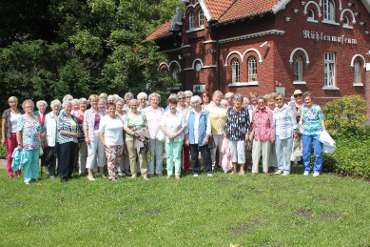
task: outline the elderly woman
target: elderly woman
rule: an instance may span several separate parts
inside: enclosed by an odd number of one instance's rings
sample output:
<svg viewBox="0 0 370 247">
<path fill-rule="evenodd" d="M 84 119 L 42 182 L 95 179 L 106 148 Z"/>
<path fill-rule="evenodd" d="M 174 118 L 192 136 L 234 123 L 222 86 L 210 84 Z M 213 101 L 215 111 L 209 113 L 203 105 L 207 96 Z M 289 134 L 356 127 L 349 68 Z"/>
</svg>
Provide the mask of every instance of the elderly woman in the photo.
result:
<svg viewBox="0 0 370 247">
<path fill-rule="evenodd" d="M 41 137 L 42 144 L 45 144 L 45 120 L 46 114 L 45 112 L 48 105 L 46 101 L 44 100 L 40 100 L 36 102 L 36 106 L 38 110 L 39 111 L 34 112 L 34 113 L 38 120 L 42 128 L 42 132 Z"/>
<path fill-rule="evenodd" d="M 293 140 L 293 136 L 296 137 L 298 136 L 297 125 L 296 118 L 294 112 L 291 107 L 285 104 L 285 97 L 280 93 L 278 93 L 275 99 L 277 103 L 277 106 L 274 110 L 275 136 L 275 148 L 277 157 L 278 169 L 274 174 L 281 174 L 284 176 L 290 175 L 290 159 L 292 151 Z"/>
<path fill-rule="evenodd" d="M 278 167 L 277 156 L 275 148 L 275 143 L 272 143 L 271 145 L 271 149 L 269 165 L 270 167 L 274 167 L 276 172 L 278 172 Z M 275 97 L 275 93 L 273 93 L 265 95 L 265 98 L 267 103 L 267 107 L 273 112 L 273 118 L 274 116 L 274 111 L 276 106 Z"/>
<path fill-rule="evenodd" d="M 86 164 L 88 152 L 87 149 L 84 132 L 82 131 L 81 136 L 78 140 L 78 160 L 79 166 L 78 171 L 79 169 L 79 175 L 83 175 L 86 174 Z M 87 109 L 88 103 L 87 99 L 83 97 L 79 99 L 79 109 L 75 115 L 74 115 L 80 127 L 80 129 L 83 130 L 83 125 L 85 113 Z"/>
<path fill-rule="evenodd" d="M 184 91 L 179 91 L 177 94 L 178 103 L 177 105 L 177 109 L 180 110 L 186 117 L 188 114 L 188 112 L 191 107 L 187 104 L 186 103 L 187 96 Z M 190 164 L 189 156 L 190 148 L 189 146 L 185 145 L 184 144 L 182 151 L 183 167 L 185 173 L 189 172 Z"/>
<path fill-rule="evenodd" d="M 147 120 L 145 115 L 139 111 L 138 112 L 139 103 L 136 99 L 132 99 L 129 104 L 131 111 L 125 116 L 124 125 L 124 129 L 126 133 L 126 143 L 129 155 L 130 163 L 131 174 L 132 174 L 131 178 L 136 178 L 137 174 L 136 157 L 139 157 L 140 168 L 141 174 L 144 180 L 148 180 L 147 173 L 147 152 L 144 150 L 138 150 L 134 145 L 135 139 L 141 139 L 141 136 L 137 132 L 143 128 L 147 128 Z"/>
<path fill-rule="evenodd" d="M 257 99 L 258 106 L 253 112 L 252 117 L 252 124 L 254 131 L 254 137 L 252 149 L 252 159 L 253 163 L 252 170 L 252 175 L 258 174 L 258 167 L 261 155 L 262 154 L 263 173 L 268 175 L 268 166 L 270 161 L 271 151 L 271 144 L 275 141 L 273 112 L 268 108 L 266 106 L 266 98 L 259 96 Z"/>
<path fill-rule="evenodd" d="M 313 95 L 309 92 L 305 92 L 303 95 L 304 105 L 301 109 L 301 115 L 300 124 L 302 127 L 303 160 L 304 172 L 305 176 L 309 175 L 310 171 L 310 166 L 311 146 L 313 142 L 315 159 L 313 176 L 315 177 L 319 176 L 322 170 L 323 161 L 322 156 L 322 144 L 319 139 L 321 133 L 326 130 L 323 113 L 321 108 L 318 104 L 313 104 Z"/>
<path fill-rule="evenodd" d="M 23 160 L 26 161 L 23 165 L 24 179 L 25 184 L 29 185 L 32 177 L 36 182 L 38 179 L 38 169 L 39 153 L 41 133 L 41 126 L 38 120 L 33 113 L 34 103 L 30 100 L 25 100 L 22 105 L 25 114 L 19 117 L 17 125 L 17 133 L 18 149 L 21 150 L 23 149 Z"/>
<path fill-rule="evenodd" d="M 108 103 L 107 108 L 109 114 L 102 118 L 100 122 L 99 131 L 100 139 L 105 149 L 105 155 L 106 153 L 108 172 L 109 180 L 113 181 L 117 181 L 118 169 L 123 151 L 123 124 L 121 120 L 116 113 L 116 105 L 113 103 Z"/>
<path fill-rule="evenodd" d="M 73 168 L 73 164 L 75 157 L 78 142 L 77 138 L 81 136 L 81 131 L 77 121 L 75 117 L 71 114 L 72 108 L 72 101 L 66 101 L 62 104 L 64 111 L 60 115 L 57 122 L 58 138 L 59 147 L 58 158 L 58 169 L 61 182 L 67 182 L 72 176 Z"/>
<path fill-rule="evenodd" d="M 115 104 L 116 98 L 114 95 L 108 95 L 107 98 L 107 102 L 108 104 L 111 103 Z"/>
<path fill-rule="evenodd" d="M 154 175 L 154 156 L 156 163 L 156 169 L 155 173 L 159 176 L 161 176 L 163 167 L 162 163 L 163 161 L 163 144 L 162 140 L 158 140 L 156 137 L 160 131 L 160 124 L 164 113 L 164 109 L 158 106 L 161 100 L 161 96 L 157 93 L 151 93 L 149 96 L 149 102 L 150 106 L 141 111 L 146 115 L 149 133 L 150 138 L 149 138 L 151 150 L 153 155 L 153 159 L 149 161 L 148 166 L 148 172 L 147 172 L 149 176 Z"/>
<path fill-rule="evenodd" d="M 120 161 L 120 165 L 118 169 L 118 176 L 120 176 L 122 177 L 130 174 L 130 163 L 128 155 L 127 147 L 125 145 L 123 148 L 123 155 Z M 124 110 L 125 100 L 123 99 L 124 98 L 118 97 L 116 99 L 115 105 L 116 103 L 116 114 L 120 119 L 122 122 L 123 123 L 124 123 L 125 115 L 126 114 Z"/>
<path fill-rule="evenodd" d="M 303 105 L 303 94 L 301 90 L 297 89 L 298 90 L 295 90 L 293 94 L 294 100 L 289 104 L 295 113 L 297 123 L 299 123 L 301 115 L 301 109 Z M 296 156 L 297 154 L 297 152 L 293 152 L 292 160 L 294 161 L 294 166 L 296 166 L 298 165 L 298 161 L 301 161 L 302 157 L 300 156 Z M 299 145 L 300 145 L 302 141 L 301 136 L 299 133 L 298 136 L 294 138 L 294 143 L 299 143 Z"/>
<path fill-rule="evenodd" d="M 7 150 L 6 163 L 6 168 L 8 177 L 12 177 L 13 173 L 11 168 L 12 162 L 12 154 L 14 150 L 18 145 L 16 134 L 17 130 L 17 123 L 22 113 L 17 107 L 18 100 L 14 95 L 8 98 L 8 103 L 10 108 L 4 111 L 2 117 L 2 136 L 1 143 L 4 144 L 6 143 Z M 20 176 L 21 170 L 14 171 L 17 176 Z"/>
<path fill-rule="evenodd" d="M 79 107 L 80 109 L 80 104 L 79 99 L 75 98 L 72 100 L 72 109 L 71 113 L 74 117 L 75 116 L 78 114 Z"/>
<path fill-rule="evenodd" d="M 198 95 L 191 97 L 190 102 L 192 108 L 189 112 L 187 119 L 188 134 L 186 134 L 185 141 L 186 145 L 190 145 L 191 160 L 191 164 L 192 170 L 194 177 L 198 176 L 200 172 L 198 157 L 199 152 L 201 152 L 202 161 L 203 163 L 204 171 L 208 176 L 212 176 L 212 162 L 210 154 L 210 150 L 207 145 L 208 143 L 208 139 L 211 134 L 211 126 L 208 111 L 204 110 L 201 105 L 202 101 L 200 97 Z"/>
<path fill-rule="evenodd" d="M 99 97 L 96 94 L 90 95 L 89 100 L 91 108 L 85 112 L 83 124 L 86 146 L 87 144 L 88 155 L 86 163 L 86 166 L 88 173 L 87 179 L 91 181 L 95 180 L 93 176 L 93 170 L 96 164 L 96 155 L 98 155 L 98 166 L 100 175 L 104 178 L 105 155 L 103 146 L 99 138 L 99 126 L 101 118 L 106 115 L 106 111 L 98 107 L 99 101 Z"/>
<path fill-rule="evenodd" d="M 226 121 L 226 109 L 221 106 L 221 101 L 223 98 L 223 93 L 217 89 L 213 94 L 212 102 L 204 108 L 209 112 L 209 116 L 211 125 L 211 132 L 213 136 L 215 143 L 216 147 L 213 149 L 211 149 L 212 169 L 215 170 L 216 168 L 216 153 L 218 150 L 219 156 L 219 164 L 220 168 L 223 157 L 221 150 L 223 139 L 224 129 Z"/>
<path fill-rule="evenodd" d="M 61 103 L 58 99 L 51 101 L 50 105 L 52 110 L 50 113 L 46 114 L 45 120 L 46 132 L 46 140 L 47 146 L 45 150 L 44 151 L 44 156 L 48 156 L 50 155 L 45 155 L 49 152 L 52 152 L 51 153 L 50 157 L 42 157 L 42 163 L 44 159 L 46 163 L 45 165 L 49 168 L 49 178 L 54 180 L 55 176 L 56 157 L 57 153 L 57 123 L 59 114 L 61 107 Z"/>
<path fill-rule="evenodd" d="M 170 97 L 167 102 L 168 102 L 169 110 L 164 113 L 160 123 L 160 127 L 166 138 L 165 142 L 166 158 L 167 175 L 167 179 L 169 179 L 173 173 L 173 163 L 175 166 L 175 177 L 177 180 L 180 179 L 181 171 L 181 152 L 184 139 L 184 133 L 186 126 L 186 122 L 184 114 L 179 110 L 177 108 L 177 104 L 178 102 L 176 98 Z"/>
<path fill-rule="evenodd" d="M 227 117 L 225 126 L 224 130 L 225 132 L 224 137 L 230 141 L 231 152 L 231 156 L 233 167 L 233 173 L 236 173 L 237 169 L 237 164 L 240 164 L 240 175 L 244 175 L 245 171 L 245 140 L 248 140 L 249 136 L 249 127 L 250 123 L 248 111 L 243 107 L 242 108 L 243 97 L 238 93 L 233 96 L 233 102 L 234 106 L 232 108 L 228 108 L 227 113 Z"/>
<path fill-rule="evenodd" d="M 128 113 L 130 110 L 129 104 L 130 100 L 134 99 L 134 97 L 133 93 L 129 92 L 127 92 L 126 94 L 125 92 L 124 99 L 126 103 L 124 106 L 124 109 L 125 113 Z"/>
<path fill-rule="evenodd" d="M 191 106 L 190 100 L 193 95 L 192 91 L 188 90 L 186 90 L 185 92 L 184 90 L 185 97 L 186 95 L 185 103 L 186 105 Z"/>
<path fill-rule="evenodd" d="M 138 110 L 140 111 L 144 109 L 149 106 L 148 101 L 147 103 L 148 95 L 144 92 L 140 92 L 137 96 L 137 100 L 139 101 L 139 105 Z"/>
<path fill-rule="evenodd" d="M 225 94 L 225 98 L 228 102 L 228 108 L 232 108 L 234 105 L 233 101 L 234 93 L 232 92 L 228 92 Z"/>
</svg>

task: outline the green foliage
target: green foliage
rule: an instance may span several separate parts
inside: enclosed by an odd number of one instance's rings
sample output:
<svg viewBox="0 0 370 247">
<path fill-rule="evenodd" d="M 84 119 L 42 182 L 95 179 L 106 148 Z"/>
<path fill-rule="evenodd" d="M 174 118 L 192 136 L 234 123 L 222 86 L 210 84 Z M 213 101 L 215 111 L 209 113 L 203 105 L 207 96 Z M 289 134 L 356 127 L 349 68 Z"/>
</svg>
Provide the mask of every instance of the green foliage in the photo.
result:
<svg viewBox="0 0 370 247">
<path fill-rule="evenodd" d="M 367 105 L 365 100 L 361 97 L 356 95 L 347 96 L 330 102 L 323 107 L 323 110 L 325 118 L 325 123 L 328 131 L 332 136 L 343 135 L 353 135 L 362 133 L 362 129 L 364 125 L 367 118 L 366 113 Z"/>
<path fill-rule="evenodd" d="M 354 136 L 345 136 L 343 135 L 336 138 L 336 142 L 337 150 L 332 154 L 324 154 L 324 166 L 329 170 L 331 170 L 341 175 L 357 177 L 366 179 L 370 179 L 370 149 L 368 148 L 370 145 L 370 133 L 369 130 L 366 134 Z"/>
</svg>

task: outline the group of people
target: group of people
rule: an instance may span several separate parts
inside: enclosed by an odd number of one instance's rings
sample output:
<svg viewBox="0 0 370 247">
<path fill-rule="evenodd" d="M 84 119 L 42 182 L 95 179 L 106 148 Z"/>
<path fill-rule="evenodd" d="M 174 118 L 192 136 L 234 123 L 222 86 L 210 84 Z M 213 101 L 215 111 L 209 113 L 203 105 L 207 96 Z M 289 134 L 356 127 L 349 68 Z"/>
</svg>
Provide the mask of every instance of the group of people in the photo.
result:
<svg viewBox="0 0 370 247">
<path fill-rule="evenodd" d="M 267 175 L 271 166 L 275 168 L 275 174 L 289 175 L 292 161 L 295 166 L 302 156 L 303 175 L 307 175 L 311 172 L 310 161 L 312 142 L 314 147 L 315 163 L 312 176 L 318 176 L 322 170 L 322 145 L 319 140 L 320 133 L 325 130 L 324 117 L 320 106 L 313 103 L 313 95 L 309 92 L 295 91 L 289 102 L 280 92 L 262 96 L 253 91 L 246 98 L 238 93 L 228 92 L 224 95 L 219 89 L 212 94 L 204 92 L 200 95 L 195 95 L 190 91 L 181 91 L 168 97 L 166 107 L 160 107 L 161 95 L 154 92 L 149 95 L 143 92 L 139 93 L 135 99 L 133 94 L 129 92 L 122 97 L 103 93 L 99 95 L 94 94 L 87 98 L 74 99 L 71 95 L 65 95 L 61 103 L 57 98 L 50 103 L 51 112 L 45 113 L 48 105 L 43 99 L 36 102 L 37 111 L 32 100 L 25 100 L 22 104 L 22 110 L 18 109 L 18 100 L 14 95 L 8 99 L 9 109 L 5 110 L 2 116 L 2 137 L 1 142 L 7 146 L 7 173 L 9 177 L 22 175 L 19 167 L 23 167 L 24 181 L 27 185 L 33 180 L 38 180 L 39 158 L 42 151 L 41 165 L 47 167 L 51 179 L 58 175 L 63 183 L 72 178 L 72 173 L 76 168 L 80 175 L 86 175 L 87 179 L 93 181 L 97 175 L 105 177 L 105 166 L 110 180 L 115 182 L 119 176 L 129 176 L 135 179 L 139 174 L 146 180 L 152 175 L 163 176 L 163 158 L 165 157 L 167 179 L 173 176 L 179 180 L 182 173 L 191 172 L 195 178 L 202 172 L 211 177 L 216 169 L 221 169 L 226 173 L 238 173 L 244 175 L 247 168 L 251 167 L 252 175 L 258 175 L 260 160 L 262 164 L 262 172 Z"/>
</svg>

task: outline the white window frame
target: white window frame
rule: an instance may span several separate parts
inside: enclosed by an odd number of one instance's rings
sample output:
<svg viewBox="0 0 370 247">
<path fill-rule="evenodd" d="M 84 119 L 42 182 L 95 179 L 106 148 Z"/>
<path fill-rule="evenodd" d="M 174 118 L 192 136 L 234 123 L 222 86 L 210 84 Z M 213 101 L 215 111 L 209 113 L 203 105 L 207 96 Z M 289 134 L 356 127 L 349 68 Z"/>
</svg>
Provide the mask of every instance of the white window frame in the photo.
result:
<svg viewBox="0 0 370 247">
<path fill-rule="evenodd" d="M 257 61 L 256 57 L 252 55 L 253 56 L 249 56 L 247 60 L 248 68 L 248 82 L 253 82 L 257 81 Z"/>
<path fill-rule="evenodd" d="M 178 76 L 179 72 L 179 69 L 176 67 L 174 67 L 172 71 L 172 77 L 176 80 L 178 81 L 179 80 Z"/>
<path fill-rule="evenodd" d="M 335 4 L 333 0 L 324 0 L 323 9 L 323 19 L 328 22 L 335 22 Z"/>
<path fill-rule="evenodd" d="M 363 84 L 362 79 L 363 79 L 361 74 L 362 70 L 361 62 L 357 60 L 354 63 L 354 81 L 353 85 L 356 86 L 363 86 Z"/>
<path fill-rule="evenodd" d="M 303 60 L 301 56 L 299 55 L 297 55 L 294 60 L 294 81 L 299 82 L 303 81 Z"/>
<path fill-rule="evenodd" d="M 236 83 L 240 82 L 240 64 L 238 59 L 237 58 L 233 58 L 231 61 L 232 78 L 231 78 L 232 83 Z"/>
<path fill-rule="evenodd" d="M 188 18 L 189 22 L 189 30 L 194 30 L 194 23 L 195 25 L 194 20 L 194 16 L 193 12 L 190 12 L 189 15 L 189 20 Z"/>
<path fill-rule="evenodd" d="M 336 66 L 336 54 L 331 52 L 326 52 L 324 55 L 324 88 L 328 89 L 332 88 L 336 88 L 336 75 L 335 77 L 336 70 L 335 72 Z"/>
<path fill-rule="evenodd" d="M 198 12 L 198 27 L 200 28 L 204 27 L 204 13 L 202 9 L 200 8 Z"/>
</svg>

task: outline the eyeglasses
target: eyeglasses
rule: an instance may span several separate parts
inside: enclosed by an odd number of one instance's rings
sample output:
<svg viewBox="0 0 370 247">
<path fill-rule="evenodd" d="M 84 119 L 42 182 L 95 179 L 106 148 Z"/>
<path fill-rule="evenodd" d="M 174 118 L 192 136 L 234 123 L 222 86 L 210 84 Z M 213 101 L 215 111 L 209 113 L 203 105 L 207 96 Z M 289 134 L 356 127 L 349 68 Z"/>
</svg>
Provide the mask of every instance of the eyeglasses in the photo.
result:
<svg viewBox="0 0 370 247">
<path fill-rule="evenodd" d="M 137 107 L 137 105 L 131 105 L 131 107 Z"/>
<path fill-rule="evenodd" d="M 283 99 L 281 98 L 276 98 L 276 101 L 281 101 Z"/>
<path fill-rule="evenodd" d="M 185 97 L 181 97 L 178 99 L 187 99 Z"/>
<path fill-rule="evenodd" d="M 191 96 L 186 96 L 186 98 L 191 98 Z"/>
<path fill-rule="evenodd" d="M 300 97 L 304 94 L 298 94 L 294 95 L 295 99 L 297 97 Z"/>
</svg>

